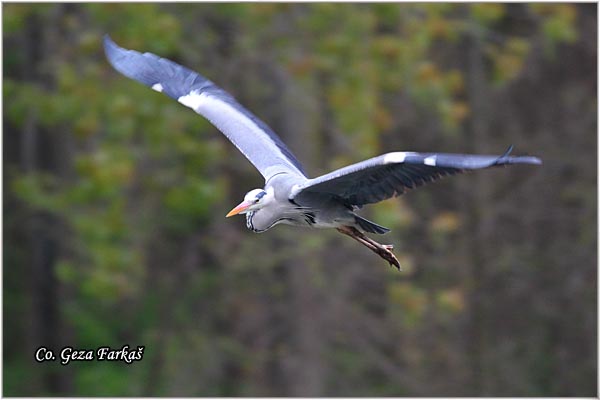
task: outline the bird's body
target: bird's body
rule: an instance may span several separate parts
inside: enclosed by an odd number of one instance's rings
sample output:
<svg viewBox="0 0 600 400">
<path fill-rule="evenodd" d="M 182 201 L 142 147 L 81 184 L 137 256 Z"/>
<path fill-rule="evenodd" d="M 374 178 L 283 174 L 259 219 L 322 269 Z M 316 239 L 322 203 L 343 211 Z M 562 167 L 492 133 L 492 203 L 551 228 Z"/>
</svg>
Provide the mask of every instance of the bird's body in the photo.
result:
<svg viewBox="0 0 600 400">
<path fill-rule="evenodd" d="M 246 212 L 247 227 L 254 232 L 261 233 L 279 224 L 291 225 L 301 227 L 324 228 L 338 228 L 345 225 L 358 225 L 355 218 L 359 217 L 353 212 L 354 208 L 331 196 L 316 193 L 311 195 L 300 196 L 300 198 L 293 198 L 289 195 L 294 192 L 294 188 L 306 183 L 309 179 L 283 174 L 276 176 L 262 189 L 255 189 L 256 194 L 264 193 L 260 199 L 262 208 Z M 250 198 L 257 195 L 250 191 Z"/>
<path fill-rule="evenodd" d="M 171 97 L 205 117 L 225 135 L 259 171 L 265 179 L 265 188 L 250 190 L 240 204 L 227 215 L 246 214 L 246 226 L 254 232 L 263 232 L 279 224 L 318 228 L 334 228 L 358 241 L 400 269 L 400 264 L 393 254 L 391 245 L 383 245 L 365 236 L 364 232 L 382 234 L 390 230 L 358 216 L 355 211 L 364 205 L 381 201 L 402 194 L 406 191 L 444 176 L 471 170 L 511 164 L 542 164 L 538 158 L 509 156 L 512 146 L 502 155 L 474 155 L 439 153 L 392 152 L 351 165 L 313 179 L 307 176 L 301 164 L 276 134 L 264 123 L 238 103 L 233 97 L 199 74 L 168 60 L 152 54 L 123 49 L 106 36 L 104 46 L 108 61 L 121 73 Z"/>
</svg>

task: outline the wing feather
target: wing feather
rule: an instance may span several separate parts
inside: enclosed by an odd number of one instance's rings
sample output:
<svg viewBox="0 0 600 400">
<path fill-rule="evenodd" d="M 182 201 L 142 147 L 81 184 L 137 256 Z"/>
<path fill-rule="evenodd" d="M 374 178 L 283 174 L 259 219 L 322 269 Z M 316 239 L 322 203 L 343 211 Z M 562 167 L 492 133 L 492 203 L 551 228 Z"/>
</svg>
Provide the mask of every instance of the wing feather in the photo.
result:
<svg viewBox="0 0 600 400">
<path fill-rule="evenodd" d="M 325 193 L 342 199 L 350 205 L 359 206 L 384 200 L 391 197 L 401 195 L 407 190 L 412 189 L 445 176 L 463 172 L 467 170 L 482 169 L 496 166 L 514 164 L 541 164 L 541 160 L 535 157 L 523 156 L 509 156 L 511 148 L 502 155 L 475 155 L 440 153 L 425 153 L 403 152 L 389 153 L 342 168 L 314 179 L 308 180 L 305 184 L 297 186 L 291 197 L 296 199 L 316 193 L 321 194 Z"/>
<path fill-rule="evenodd" d="M 104 47 L 107 58 L 113 67 L 122 74 L 174 99 L 206 118 L 222 132 L 260 172 L 266 179 L 280 172 L 286 172 L 306 177 L 303 167 L 279 137 L 263 122 L 238 103 L 232 96 L 201 75 L 168 59 L 162 58 L 150 53 L 143 53 L 122 48 L 115 44 L 107 34 L 104 38 Z"/>
</svg>

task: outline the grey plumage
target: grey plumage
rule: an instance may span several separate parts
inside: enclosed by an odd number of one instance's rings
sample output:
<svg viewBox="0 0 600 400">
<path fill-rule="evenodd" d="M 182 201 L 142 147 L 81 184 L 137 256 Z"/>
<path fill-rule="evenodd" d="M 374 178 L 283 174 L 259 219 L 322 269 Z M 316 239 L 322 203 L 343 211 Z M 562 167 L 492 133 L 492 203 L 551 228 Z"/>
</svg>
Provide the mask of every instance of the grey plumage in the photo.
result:
<svg viewBox="0 0 600 400">
<path fill-rule="evenodd" d="M 302 166 L 283 142 L 267 125 L 242 106 L 229 94 L 201 75 L 174 62 L 152 54 L 123 49 L 105 35 L 104 44 L 106 56 L 113 67 L 124 75 L 169 96 L 207 118 L 215 126 L 240 150 L 265 178 L 265 188 L 249 191 L 243 202 L 226 215 L 246 214 L 248 228 L 256 232 L 263 232 L 280 223 L 321 228 L 335 228 L 360 242 L 395 266 L 400 267 L 390 245 L 382 245 L 365 236 L 363 232 L 382 234 L 390 230 L 354 214 L 356 209 L 364 205 L 381 201 L 442 177 L 470 170 L 513 164 L 542 164 L 539 158 L 510 156 L 511 147 L 502 155 L 475 155 L 436 153 L 392 152 L 351 165 L 313 179 L 308 178 Z"/>
<path fill-rule="evenodd" d="M 369 159 L 337 170 L 314 179 L 310 179 L 297 188 L 298 192 L 293 198 L 302 198 L 308 193 L 329 193 L 337 195 L 352 205 L 360 206 L 381 201 L 402 194 L 408 189 L 412 189 L 445 176 L 451 175 L 473 169 L 479 169 L 510 164 L 541 164 L 540 160 L 534 157 L 514 157 L 509 155 L 512 149 L 512 145 L 502 156 L 488 155 L 474 155 L 439 153 L 426 153 L 404 152 L 390 153 Z"/>
<path fill-rule="evenodd" d="M 151 53 L 142 53 L 121 48 L 112 41 L 106 34 L 104 40 L 104 47 L 107 58 L 113 67 L 122 74 L 179 101 L 187 96 L 198 99 L 197 103 L 185 104 L 208 119 L 223 132 L 256 167 L 266 179 L 278 172 L 280 166 L 290 173 L 294 173 L 304 176 L 303 168 L 280 138 L 263 122 L 243 107 L 229 94 L 201 75 L 165 58 L 161 58 Z M 222 110 L 229 110 L 233 113 L 233 118 Z M 202 99 L 206 100 L 207 104 L 202 104 Z"/>
</svg>

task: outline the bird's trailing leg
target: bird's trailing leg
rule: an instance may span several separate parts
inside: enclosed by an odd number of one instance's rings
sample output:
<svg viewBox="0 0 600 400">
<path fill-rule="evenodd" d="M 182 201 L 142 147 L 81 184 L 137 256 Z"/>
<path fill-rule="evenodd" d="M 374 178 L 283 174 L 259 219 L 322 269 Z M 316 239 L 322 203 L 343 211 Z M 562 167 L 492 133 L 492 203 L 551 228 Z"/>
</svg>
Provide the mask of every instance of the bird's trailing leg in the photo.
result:
<svg viewBox="0 0 600 400">
<path fill-rule="evenodd" d="M 394 266 L 401 270 L 401 266 L 398 260 L 393 253 L 393 245 L 387 245 L 381 244 L 368 237 L 361 232 L 357 229 L 351 226 L 343 226 L 336 229 L 340 232 L 351 237 L 367 247 L 371 250 L 390 263 L 390 266 Z"/>
</svg>

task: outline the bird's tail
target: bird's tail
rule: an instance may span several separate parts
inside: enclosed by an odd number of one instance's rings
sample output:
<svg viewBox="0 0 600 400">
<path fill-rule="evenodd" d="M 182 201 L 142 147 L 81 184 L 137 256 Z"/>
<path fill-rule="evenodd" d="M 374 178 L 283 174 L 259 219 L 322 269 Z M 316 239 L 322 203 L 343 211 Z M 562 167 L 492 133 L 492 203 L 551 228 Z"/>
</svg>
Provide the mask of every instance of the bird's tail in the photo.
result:
<svg viewBox="0 0 600 400">
<path fill-rule="evenodd" d="M 369 233 L 384 234 L 390 231 L 390 229 L 386 228 L 368 220 L 361 217 L 355 214 L 355 221 L 358 226 L 364 231 Z"/>
</svg>

